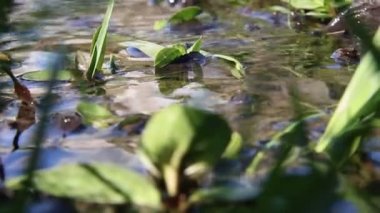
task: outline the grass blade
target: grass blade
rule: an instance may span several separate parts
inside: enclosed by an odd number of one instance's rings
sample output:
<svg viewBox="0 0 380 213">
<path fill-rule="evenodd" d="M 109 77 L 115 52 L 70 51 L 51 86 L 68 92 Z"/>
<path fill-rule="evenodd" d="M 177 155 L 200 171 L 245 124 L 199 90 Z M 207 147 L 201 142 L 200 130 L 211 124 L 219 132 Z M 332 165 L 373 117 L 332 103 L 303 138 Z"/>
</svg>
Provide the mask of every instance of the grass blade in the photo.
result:
<svg viewBox="0 0 380 213">
<path fill-rule="evenodd" d="M 110 0 L 106 13 L 103 19 L 103 21 L 101 25 L 94 34 L 91 49 L 91 59 L 89 68 L 86 74 L 87 81 L 88 80 L 93 80 L 96 73 L 100 71 L 102 68 L 105 53 L 106 45 L 107 32 L 114 5 L 114 0 Z"/>
</svg>

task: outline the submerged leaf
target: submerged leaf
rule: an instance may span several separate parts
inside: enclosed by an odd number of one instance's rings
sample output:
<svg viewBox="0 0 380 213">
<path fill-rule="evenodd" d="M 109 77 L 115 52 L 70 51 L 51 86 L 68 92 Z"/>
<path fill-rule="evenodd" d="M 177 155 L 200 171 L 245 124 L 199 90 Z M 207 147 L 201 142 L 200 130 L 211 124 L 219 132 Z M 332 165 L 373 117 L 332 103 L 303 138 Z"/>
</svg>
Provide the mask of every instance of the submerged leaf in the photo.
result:
<svg viewBox="0 0 380 213">
<path fill-rule="evenodd" d="M 217 115 L 212 113 L 181 105 L 173 105 L 155 114 L 149 121 L 142 135 L 141 150 L 143 154 L 162 173 L 169 194 L 173 196 L 177 194 L 179 180 L 179 176 L 183 173 L 185 169 L 194 168 L 192 169 L 200 168 L 204 169 L 213 165 L 222 155 L 227 146 L 231 136 L 231 130 L 226 121 Z"/>
<path fill-rule="evenodd" d="M 36 81 L 47 81 L 51 80 L 51 71 L 48 71 L 43 70 L 39 71 L 34 71 L 23 74 L 21 78 L 25 80 Z M 72 72 L 73 71 L 65 70 L 61 70 L 57 72 L 57 75 L 55 80 L 62 81 L 70 81 L 75 79 L 75 77 Z"/>
<path fill-rule="evenodd" d="M 33 186 L 38 190 L 48 194 L 60 197 L 67 197 L 95 203 L 120 204 L 130 202 L 133 204 L 158 209 L 160 208 L 160 194 L 153 184 L 147 179 L 138 173 L 111 165 L 99 164 L 73 164 L 71 165 L 65 165 L 48 170 L 40 171 L 35 173 L 33 181 Z M 9 188 L 18 189 L 22 187 L 22 182 L 26 177 L 18 177 L 5 182 Z"/>
<path fill-rule="evenodd" d="M 103 21 L 100 27 L 98 28 L 93 37 L 91 49 L 91 59 L 90 64 L 88 70 L 86 74 L 86 78 L 89 80 L 93 80 L 94 78 L 96 73 L 101 71 L 103 64 L 106 46 L 107 33 L 110 19 L 111 17 L 114 4 L 114 0 L 110 0 L 108 6 L 106 13 L 103 19 Z"/>
<path fill-rule="evenodd" d="M 99 127 L 103 127 L 108 126 L 109 123 L 118 120 L 118 118 L 114 115 L 106 108 L 100 105 L 94 103 L 84 102 L 80 102 L 77 107 L 78 112 L 82 115 L 85 122 Z"/>
<path fill-rule="evenodd" d="M 323 8 L 325 5 L 325 0 L 283 0 L 292 6 L 293 7 L 297 9 L 303 9 L 314 10 L 319 8 Z"/>
</svg>

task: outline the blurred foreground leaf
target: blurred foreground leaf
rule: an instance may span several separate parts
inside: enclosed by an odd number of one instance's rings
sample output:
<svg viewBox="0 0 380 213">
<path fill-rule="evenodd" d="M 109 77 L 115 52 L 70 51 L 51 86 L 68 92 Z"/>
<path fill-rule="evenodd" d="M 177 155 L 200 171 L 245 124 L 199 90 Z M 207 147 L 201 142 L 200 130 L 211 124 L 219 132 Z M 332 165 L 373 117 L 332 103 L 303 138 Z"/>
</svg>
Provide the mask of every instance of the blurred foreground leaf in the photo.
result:
<svg viewBox="0 0 380 213">
<path fill-rule="evenodd" d="M 380 105 L 380 58 L 378 58 L 379 54 L 380 36 L 380 29 L 375 36 L 372 44 L 369 44 L 369 51 L 365 54 L 360 63 L 344 93 L 329 123 L 316 148 L 316 152 L 327 152 L 334 162 L 338 164 L 342 163 L 356 151 L 360 134 L 352 134 L 363 125 L 363 121 L 367 119 L 377 111 Z"/>
<path fill-rule="evenodd" d="M 155 114 L 149 121 L 142 135 L 141 150 L 142 154 L 157 168 L 164 178 L 169 195 L 173 196 L 178 193 L 179 177 L 186 173 L 190 175 L 194 173 L 202 173 L 206 169 L 214 165 L 221 157 L 227 146 L 231 136 L 231 130 L 226 121 L 216 114 L 185 106 L 179 105 L 173 105 Z"/>
<path fill-rule="evenodd" d="M 70 165 L 66 165 L 47 170 L 36 172 L 33 181 L 33 186 L 39 191 L 52 195 L 60 197 L 66 197 L 91 202 L 113 204 L 120 204 L 128 202 L 137 205 L 144 206 L 156 209 L 160 208 L 160 194 L 152 183 L 146 178 L 138 173 L 114 166 L 101 164 L 74 164 Z M 18 189 L 22 187 L 22 182 L 26 177 L 17 177 L 6 182 L 6 186 L 13 189 Z"/>
</svg>

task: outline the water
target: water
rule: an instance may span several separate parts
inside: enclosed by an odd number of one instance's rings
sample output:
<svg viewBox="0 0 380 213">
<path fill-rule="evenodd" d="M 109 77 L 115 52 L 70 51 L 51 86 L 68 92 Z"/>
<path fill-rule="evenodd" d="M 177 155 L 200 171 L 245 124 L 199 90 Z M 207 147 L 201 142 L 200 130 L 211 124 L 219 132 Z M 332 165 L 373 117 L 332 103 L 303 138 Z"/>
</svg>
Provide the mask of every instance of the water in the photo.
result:
<svg viewBox="0 0 380 213">
<path fill-rule="evenodd" d="M 225 117 L 235 129 L 241 132 L 247 144 L 270 139 L 273 134 L 284 128 L 294 114 L 290 93 L 295 90 L 307 110 L 317 112 L 327 112 L 339 99 L 352 73 L 353 67 L 339 66 L 329 56 L 340 44 L 336 38 L 311 34 L 313 28 L 298 33 L 289 27 L 286 15 L 274 15 L 259 8 L 242 8 L 238 9 L 224 8 L 217 8 L 218 19 L 214 21 L 208 19 L 207 27 L 186 31 L 153 31 L 154 21 L 168 17 L 176 9 L 164 7 L 148 7 L 143 0 L 116 1 L 111 23 L 107 52 L 117 55 L 118 73 L 107 77 L 107 81 L 102 87 L 104 94 L 99 96 L 79 92 L 76 85 L 72 82 L 63 81 L 55 86 L 53 92 L 55 96 L 53 112 L 58 113 L 65 112 L 74 113 L 80 100 L 87 100 L 107 106 L 120 118 L 135 114 L 149 115 L 168 105 L 179 102 L 219 113 Z M 60 68 L 72 67 L 72 55 L 78 50 L 89 52 L 92 34 L 101 21 L 106 8 L 107 0 L 16 0 L 2 20 L 9 20 L 0 23 L 0 51 L 9 53 L 16 62 L 12 70 L 15 75 L 20 76 L 28 72 L 45 69 L 50 66 L 51 60 L 59 61 Z M 86 127 L 80 131 L 66 132 L 54 127 L 49 131 L 39 164 L 41 169 L 74 162 L 107 162 L 131 168 L 142 173 L 146 172 L 138 159 L 132 152 L 139 137 L 118 129 L 116 125 L 112 125 L 107 128 Z M 199 36 L 201 30 L 204 42 L 203 49 L 210 52 L 231 55 L 240 59 L 246 67 L 246 77 L 242 80 L 238 80 L 231 76 L 228 67 L 219 61 L 213 61 L 202 67 L 203 75 L 199 76 L 194 72 L 177 73 L 174 77 L 158 76 L 154 74 L 154 69 L 149 61 L 130 61 L 120 53 L 125 49 L 119 43 L 132 40 L 146 40 L 163 44 L 178 42 L 194 42 Z M 27 161 L 30 151 L 22 149 L 11 153 L 15 130 L 10 129 L 6 123 L 15 119 L 20 102 L 13 95 L 13 86 L 7 76 L 0 75 L 0 82 L 4 87 L 0 96 L 9 102 L 0 113 L 0 156 L 5 167 L 5 179 L 20 175 Z M 46 83 L 21 80 L 30 90 L 37 102 L 46 91 Z M 325 120 L 310 124 L 315 140 L 324 129 Z M 35 125 L 20 135 L 21 147 L 27 147 Z"/>
</svg>

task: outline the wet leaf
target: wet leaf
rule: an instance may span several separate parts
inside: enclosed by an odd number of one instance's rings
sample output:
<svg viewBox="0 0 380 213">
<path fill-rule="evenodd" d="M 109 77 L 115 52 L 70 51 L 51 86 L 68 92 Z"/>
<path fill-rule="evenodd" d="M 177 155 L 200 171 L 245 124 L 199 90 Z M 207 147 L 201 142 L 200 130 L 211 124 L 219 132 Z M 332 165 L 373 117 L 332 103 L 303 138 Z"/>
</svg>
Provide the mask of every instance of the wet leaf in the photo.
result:
<svg viewBox="0 0 380 213">
<path fill-rule="evenodd" d="M 4 62 L 2 61 L 6 62 L 10 62 L 11 60 L 9 56 L 1 52 L 0 53 L 0 62 Z"/>
<path fill-rule="evenodd" d="M 199 39 L 195 41 L 193 45 L 189 48 L 188 47 L 187 53 L 196 52 L 197 52 L 201 51 L 202 41 L 202 37 L 199 38 Z"/>
<path fill-rule="evenodd" d="M 179 175 L 184 173 L 187 169 L 187 174 L 199 172 L 215 164 L 222 155 L 227 146 L 231 136 L 231 130 L 226 121 L 217 115 L 212 113 L 181 105 L 173 105 L 155 114 L 149 121 L 142 135 L 141 150 L 142 154 L 160 171 L 164 179 L 169 195 L 173 196 L 177 194 L 179 179 Z"/>
<path fill-rule="evenodd" d="M 102 106 L 95 103 L 84 102 L 80 102 L 77 107 L 77 111 L 82 115 L 85 123 L 91 124 L 98 127 L 104 127 L 108 126 L 111 122 L 114 122 L 118 120 L 118 118 L 110 112 L 107 108 Z"/>
<path fill-rule="evenodd" d="M 129 202 L 136 205 L 144 206 L 156 209 L 160 208 L 160 194 L 152 183 L 147 179 L 138 173 L 122 168 L 110 165 L 100 164 L 73 164 L 71 165 L 65 165 L 48 170 L 40 171 L 35 173 L 33 181 L 33 186 L 38 190 L 51 195 L 61 197 L 65 197 L 77 199 L 84 201 L 99 203 L 118 204 Z M 23 186 L 22 182 L 26 177 L 18 177 L 7 181 L 6 185 L 10 188 L 18 189 Z"/>
<path fill-rule="evenodd" d="M 186 54 L 186 50 L 185 50 L 183 45 L 179 46 L 178 44 L 177 46 L 169 47 L 167 47 L 163 49 L 156 55 L 154 63 L 154 66 L 160 68 L 164 67 L 169 64 L 176 59 L 185 54 Z"/>
<path fill-rule="evenodd" d="M 236 59 L 230 56 L 219 54 L 213 54 L 212 56 L 216 58 L 218 58 L 224 60 L 229 63 L 233 64 L 233 68 L 231 70 L 231 74 L 235 77 L 239 79 L 243 78 L 245 76 L 245 72 L 244 67 L 239 60 Z"/>
<path fill-rule="evenodd" d="M 25 80 L 36 81 L 47 81 L 51 80 L 51 71 L 44 70 L 42 71 L 34 71 L 23 74 L 21 78 Z M 55 80 L 62 81 L 70 81 L 75 79 L 75 77 L 72 72 L 73 71 L 65 70 L 61 70 L 57 72 L 57 75 Z"/>
<path fill-rule="evenodd" d="M 102 23 L 95 33 L 92 40 L 91 53 L 91 59 L 90 64 L 88 70 L 86 74 L 86 78 L 89 80 L 93 80 L 95 76 L 96 73 L 101 71 L 102 69 L 104 58 L 106 46 L 107 33 L 110 19 L 111 17 L 114 4 L 114 0 L 110 0 L 108 6 L 107 10 Z"/>
<path fill-rule="evenodd" d="M 138 40 L 136 41 L 129 41 L 121 43 L 120 44 L 121 46 L 128 47 L 133 47 L 138 49 L 150 57 L 154 59 L 161 50 L 165 48 L 166 47 L 152 42 Z"/>
<path fill-rule="evenodd" d="M 169 23 L 176 24 L 185 22 L 190 21 L 194 19 L 199 15 L 202 13 L 202 9 L 200 7 L 196 6 L 192 6 L 190 7 L 186 7 L 176 13 L 172 16 L 170 17 L 169 22 Z"/>
<path fill-rule="evenodd" d="M 311 10 L 321 8 L 325 6 L 325 0 L 283 0 L 292 6 L 293 7 L 297 9 L 306 9 Z"/>
</svg>

